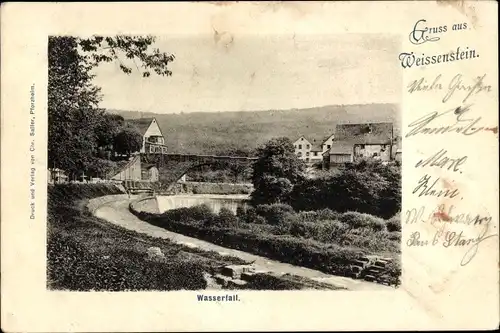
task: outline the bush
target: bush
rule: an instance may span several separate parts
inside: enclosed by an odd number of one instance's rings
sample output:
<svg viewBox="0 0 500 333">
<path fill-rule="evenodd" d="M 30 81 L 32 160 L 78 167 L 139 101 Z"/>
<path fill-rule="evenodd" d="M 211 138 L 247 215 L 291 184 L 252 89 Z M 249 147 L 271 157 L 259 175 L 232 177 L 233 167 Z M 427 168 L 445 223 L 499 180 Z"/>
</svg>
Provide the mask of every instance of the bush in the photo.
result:
<svg viewBox="0 0 500 333">
<path fill-rule="evenodd" d="M 297 215 L 298 220 L 302 222 L 313 222 L 327 220 L 338 220 L 342 214 L 331 210 L 332 209 L 324 208 L 326 209 L 322 209 L 315 211 L 307 211 L 299 212 Z"/>
<path fill-rule="evenodd" d="M 169 220 L 183 220 L 202 221 L 209 222 L 214 220 L 217 216 L 211 209 L 208 205 L 204 204 L 191 207 L 185 207 L 164 212 L 161 216 L 162 217 Z"/>
<path fill-rule="evenodd" d="M 399 214 L 397 214 L 388 220 L 387 221 L 386 225 L 389 232 L 397 231 L 400 232 L 402 228 L 401 223 L 401 218 Z"/>
<path fill-rule="evenodd" d="M 241 218 L 245 216 L 247 211 L 246 207 L 242 205 L 238 205 L 236 211 L 236 216 L 240 218 Z"/>
<path fill-rule="evenodd" d="M 137 242 L 138 234 L 132 231 L 117 229 L 90 214 L 82 200 L 108 195 L 123 193 L 117 186 L 106 184 L 62 184 L 48 186 L 47 250 L 47 289 L 84 291 L 171 290 L 187 289 L 192 290 L 205 289 L 206 283 L 202 274 L 204 269 L 199 263 L 180 261 L 172 254 L 166 262 L 158 262 L 143 260 L 148 244 L 158 244 L 158 239 L 145 241 L 146 236 L 140 236 L 144 242 Z M 169 250 L 178 252 L 178 246 L 169 243 L 163 249 L 166 254 Z M 148 218 L 157 217 L 153 214 L 145 214 Z"/>
<path fill-rule="evenodd" d="M 401 209 L 401 169 L 396 165 L 387 165 L 377 162 L 364 162 L 345 167 L 336 173 L 329 174 L 321 178 L 305 180 L 295 185 L 289 196 L 289 202 L 297 211 L 307 211 L 328 208 L 338 212 L 358 211 L 388 219 Z"/>
<path fill-rule="evenodd" d="M 215 225 L 226 227 L 237 226 L 238 222 L 238 218 L 236 217 L 232 211 L 225 207 L 222 207 L 219 212 L 218 216 L 215 220 Z"/>
<path fill-rule="evenodd" d="M 265 218 L 259 215 L 258 216 L 256 210 L 254 207 L 250 206 L 246 208 L 245 212 L 240 214 L 238 216 L 241 222 L 247 223 L 250 224 L 266 224 L 267 222 Z"/>
<path fill-rule="evenodd" d="M 314 239 L 326 243 L 337 243 L 347 231 L 349 229 L 348 225 L 339 221 L 323 221 L 320 223 L 316 222 L 294 222 L 290 229 L 290 234 L 297 237 L 308 238 Z"/>
<path fill-rule="evenodd" d="M 323 242 L 328 243 L 338 243 L 338 242 L 348 230 L 349 226 L 345 223 L 338 221 L 326 221 L 320 224 L 319 233 L 316 239 Z"/>
<path fill-rule="evenodd" d="M 349 227 L 354 228 L 359 228 L 368 227 L 375 231 L 386 231 L 386 225 L 383 219 L 367 214 L 355 212 L 346 212 L 340 217 L 340 221 L 346 223 Z"/>
<path fill-rule="evenodd" d="M 166 220 L 165 217 L 157 218 L 152 214 L 145 216 L 150 223 L 184 234 L 224 246 L 294 264 L 320 270 L 329 273 L 342 275 L 349 272 L 352 261 L 368 253 L 381 252 L 387 252 L 396 253 L 400 252 L 399 234 L 385 231 L 385 221 L 376 217 L 355 212 L 341 214 L 326 210 L 318 212 L 294 213 L 291 207 L 283 204 L 275 204 L 239 209 L 237 218 L 231 211 L 221 210 L 214 223 L 200 223 L 191 219 Z M 321 219 L 340 215 L 340 220 Z M 179 218 L 185 215 L 176 214 L 174 210 L 170 216 Z M 303 222 L 314 218 L 320 219 L 313 222 Z M 238 221 L 245 222 L 238 225 Z"/>
<path fill-rule="evenodd" d="M 291 217 L 294 212 L 292 207 L 288 205 L 284 204 L 272 204 L 270 205 L 258 205 L 256 208 L 256 213 L 261 216 L 265 218 L 268 223 L 272 225 L 278 225 L 288 223 Z"/>
</svg>

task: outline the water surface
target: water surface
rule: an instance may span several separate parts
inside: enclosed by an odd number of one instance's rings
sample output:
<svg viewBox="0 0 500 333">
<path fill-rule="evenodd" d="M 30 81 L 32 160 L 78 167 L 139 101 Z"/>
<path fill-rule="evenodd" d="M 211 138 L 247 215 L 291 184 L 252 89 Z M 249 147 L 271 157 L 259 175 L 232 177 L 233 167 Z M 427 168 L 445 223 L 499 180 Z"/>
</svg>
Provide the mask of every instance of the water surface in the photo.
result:
<svg viewBox="0 0 500 333">
<path fill-rule="evenodd" d="M 248 195 L 220 195 L 202 194 L 198 195 L 192 194 L 194 195 L 182 195 L 162 196 L 158 196 L 157 199 L 159 211 L 161 213 L 171 209 L 175 209 L 185 207 L 192 207 L 197 205 L 206 204 L 216 213 L 218 213 L 222 207 L 228 208 L 230 210 L 235 214 L 238 206 L 246 206 L 246 203 L 249 197 Z"/>
</svg>

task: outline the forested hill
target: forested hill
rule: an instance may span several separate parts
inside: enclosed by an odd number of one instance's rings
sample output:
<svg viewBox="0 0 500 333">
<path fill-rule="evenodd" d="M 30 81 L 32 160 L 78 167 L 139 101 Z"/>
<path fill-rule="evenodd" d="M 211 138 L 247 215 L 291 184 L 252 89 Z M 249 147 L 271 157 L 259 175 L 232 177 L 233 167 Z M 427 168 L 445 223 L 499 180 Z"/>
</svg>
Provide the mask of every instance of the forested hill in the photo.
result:
<svg viewBox="0 0 500 333">
<path fill-rule="evenodd" d="M 134 119 L 144 117 L 156 117 L 165 137 L 169 152 L 201 154 L 222 154 L 237 150 L 251 151 L 259 145 L 274 137 L 285 136 L 293 140 L 303 135 L 310 139 L 320 141 L 334 131 L 337 123 L 394 122 L 396 135 L 400 133 L 400 112 L 398 104 L 367 104 L 365 105 L 341 105 L 317 107 L 305 109 L 232 112 L 202 112 L 171 114 L 159 114 L 144 112 L 117 110 L 107 110 L 112 113 L 118 113 L 126 119 Z"/>
</svg>

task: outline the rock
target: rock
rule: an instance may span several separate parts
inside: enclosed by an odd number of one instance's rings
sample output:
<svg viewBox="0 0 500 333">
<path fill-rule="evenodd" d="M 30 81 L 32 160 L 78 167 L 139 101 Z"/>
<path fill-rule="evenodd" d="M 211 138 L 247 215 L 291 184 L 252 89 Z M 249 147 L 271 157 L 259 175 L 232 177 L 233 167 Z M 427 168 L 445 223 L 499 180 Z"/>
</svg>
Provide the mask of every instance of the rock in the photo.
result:
<svg viewBox="0 0 500 333">
<path fill-rule="evenodd" d="M 372 282 L 376 280 L 375 276 L 371 275 L 367 275 L 363 278 L 367 281 L 368 281 Z"/>
<path fill-rule="evenodd" d="M 231 278 L 223 275 L 218 274 L 214 276 L 216 282 L 223 287 L 227 287 L 229 282 L 230 280 L 231 282 Z"/>
<path fill-rule="evenodd" d="M 236 288 L 240 288 L 246 285 L 247 283 L 248 282 L 238 279 L 233 279 L 235 280 L 231 280 L 228 282 L 228 286 L 231 287 Z"/>
<path fill-rule="evenodd" d="M 242 273 L 246 272 L 250 272 L 252 267 L 247 265 L 230 265 L 222 268 L 221 273 L 226 276 L 234 278 L 239 279 Z"/>
<path fill-rule="evenodd" d="M 163 258 L 164 258 L 164 255 L 159 247 L 150 247 L 147 249 L 147 253 L 148 259 Z"/>
<path fill-rule="evenodd" d="M 242 275 L 240 276 L 241 280 L 248 281 L 252 281 L 253 277 L 257 274 L 253 272 L 244 272 L 240 274 Z"/>
</svg>

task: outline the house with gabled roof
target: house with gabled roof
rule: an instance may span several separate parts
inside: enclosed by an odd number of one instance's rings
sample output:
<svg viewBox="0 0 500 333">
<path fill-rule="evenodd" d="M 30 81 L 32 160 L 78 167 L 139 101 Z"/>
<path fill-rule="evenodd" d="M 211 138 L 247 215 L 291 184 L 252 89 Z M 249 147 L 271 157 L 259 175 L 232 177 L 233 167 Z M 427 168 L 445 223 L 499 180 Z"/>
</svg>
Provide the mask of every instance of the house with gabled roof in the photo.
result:
<svg viewBox="0 0 500 333">
<path fill-rule="evenodd" d="M 140 153 L 167 153 L 167 148 L 165 144 L 165 139 L 161 129 L 158 124 L 156 118 L 151 117 L 149 118 L 143 118 L 133 119 L 127 120 L 127 123 L 136 128 L 143 138 L 143 143 L 141 148 Z"/>
<path fill-rule="evenodd" d="M 310 141 L 303 136 L 301 136 L 293 143 L 294 145 L 295 153 L 298 158 L 304 161 L 308 164 L 312 164 L 317 163 L 322 161 L 322 150 L 321 145 L 316 143 L 316 140 Z"/>
<path fill-rule="evenodd" d="M 334 134 L 330 134 L 330 135 L 326 137 L 322 140 L 321 147 L 322 149 L 322 153 L 324 153 L 328 150 L 330 149 L 333 144 L 333 143 L 335 136 Z"/>
<path fill-rule="evenodd" d="M 393 127 L 393 123 L 365 123 L 363 124 L 340 124 L 336 126 L 335 138 L 330 149 L 323 154 L 323 163 L 324 167 L 346 163 L 354 162 L 358 160 L 366 158 L 375 159 L 383 161 L 389 161 L 393 159 L 394 140 Z"/>
</svg>

